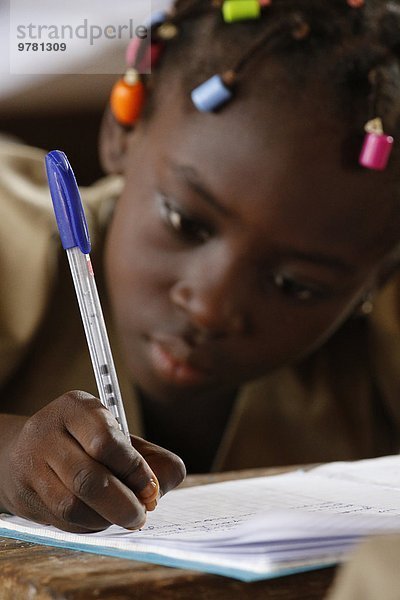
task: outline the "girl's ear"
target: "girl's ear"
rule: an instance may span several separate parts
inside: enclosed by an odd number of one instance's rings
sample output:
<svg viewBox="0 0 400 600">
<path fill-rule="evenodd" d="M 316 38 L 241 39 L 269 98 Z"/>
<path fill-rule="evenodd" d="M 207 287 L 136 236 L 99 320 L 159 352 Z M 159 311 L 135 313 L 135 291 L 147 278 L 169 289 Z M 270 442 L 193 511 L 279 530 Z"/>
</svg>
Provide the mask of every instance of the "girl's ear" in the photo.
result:
<svg viewBox="0 0 400 600">
<path fill-rule="evenodd" d="M 107 107 L 102 120 L 99 138 L 99 155 L 102 168 L 108 174 L 123 174 L 125 167 L 125 163 L 129 139 L 132 134 L 132 130 L 119 124 L 112 114 L 110 107 Z"/>
</svg>

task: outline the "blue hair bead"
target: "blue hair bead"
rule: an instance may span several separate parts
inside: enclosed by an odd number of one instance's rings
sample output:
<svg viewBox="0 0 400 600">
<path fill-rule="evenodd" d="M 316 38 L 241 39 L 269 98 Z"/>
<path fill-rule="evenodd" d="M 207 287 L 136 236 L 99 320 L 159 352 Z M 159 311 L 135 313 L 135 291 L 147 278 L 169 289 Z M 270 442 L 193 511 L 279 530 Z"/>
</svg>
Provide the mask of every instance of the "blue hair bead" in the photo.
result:
<svg viewBox="0 0 400 600">
<path fill-rule="evenodd" d="M 168 13 L 165 11 L 159 10 L 152 13 L 150 17 L 146 23 L 146 26 L 151 29 L 155 27 L 159 26 L 166 22 L 166 21 L 168 17 Z"/>
<path fill-rule="evenodd" d="M 215 75 L 193 90 L 191 94 L 192 101 L 197 109 L 202 112 L 212 112 L 214 111 L 227 102 L 233 97 L 233 93 L 231 89 L 226 86 L 221 76 L 219 75 Z"/>
</svg>

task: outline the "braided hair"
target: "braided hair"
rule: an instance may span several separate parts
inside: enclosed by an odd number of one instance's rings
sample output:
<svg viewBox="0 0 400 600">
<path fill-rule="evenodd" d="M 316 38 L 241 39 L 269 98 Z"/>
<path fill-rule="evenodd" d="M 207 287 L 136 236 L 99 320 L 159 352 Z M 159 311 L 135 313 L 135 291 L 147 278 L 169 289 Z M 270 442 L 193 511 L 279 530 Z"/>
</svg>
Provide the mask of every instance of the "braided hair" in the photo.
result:
<svg viewBox="0 0 400 600">
<path fill-rule="evenodd" d="M 148 82 L 149 95 L 143 117 L 148 117 L 157 105 L 158 92 L 178 76 L 190 105 L 190 91 L 216 73 L 234 74 L 237 85 L 237 94 L 243 93 L 240 83 L 248 77 L 259 77 L 261 88 L 268 72 L 265 64 L 269 59 L 281 65 L 287 81 L 293 90 L 300 89 L 317 78 L 326 84 L 332 98 L 332 106 L 344 122 L 362 134 L 363 125 L 370 119 L 378 116 L 383 120 L 386 131 L 395 137 L 400 137 L 400 0 L 365 0 L 365 6 L 354 8 L 345 0 L 274 0 L 263 11 L 260 19 L 226 24 L 221 16 L 221 0 L 175 0 L 169 21 L 177 26 L 178 34 L 167 42 L 160 63 Z M 273 92 L 273 82 L 267 81 Z M 152 34 L 157 37 L 157 27 Z"/>
</svg>

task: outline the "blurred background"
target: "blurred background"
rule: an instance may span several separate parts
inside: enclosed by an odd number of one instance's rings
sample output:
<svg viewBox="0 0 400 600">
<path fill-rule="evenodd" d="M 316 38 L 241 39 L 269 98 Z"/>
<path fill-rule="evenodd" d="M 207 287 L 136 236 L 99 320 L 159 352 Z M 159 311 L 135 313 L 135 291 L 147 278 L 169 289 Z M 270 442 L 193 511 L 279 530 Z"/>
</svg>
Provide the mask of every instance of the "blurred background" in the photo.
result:
<svg viewBox="0 0 400 600">
<path fill-rule="evenodd" d="M 39 74 L 31 73 L 18 74 L 10 72 L 10 44 L 15 42 L 10 39 L 10 15 L 16 7 L 13 0 L 0 1 L 0 133 L 15 136 L 25 143 L 48 150 L 61 149 L 67 153 L 81 185 L 88 185 L 102 175 L 97 152 L 97 139 L 103 112 L 108 100 L 113 83 L 124 70 L 127 40 L 105 40 L 96 42 L 95 58 L 76 54 L 69 60 L 74 62 L 65 69 L 72 72 L 66 74 L 50 73 Z M 113 0 L 109 4 L 121 23 L 135 15 L 137 21 L 138 0 Z M 91 0 L 91 16 L 83 8 L 82 16 L 95 18 L 96 24 L 108 24 L 110 16 L 110 6 L 106 7 L 103 1 Z M 37 20 L 40 9 L 40 0 L 34 3 L 18 0 L 23 9 Z M 145 0 L 145 4 L 153 11 L 165 8 L 170 5 L 170 0 Z"/>
</svg>

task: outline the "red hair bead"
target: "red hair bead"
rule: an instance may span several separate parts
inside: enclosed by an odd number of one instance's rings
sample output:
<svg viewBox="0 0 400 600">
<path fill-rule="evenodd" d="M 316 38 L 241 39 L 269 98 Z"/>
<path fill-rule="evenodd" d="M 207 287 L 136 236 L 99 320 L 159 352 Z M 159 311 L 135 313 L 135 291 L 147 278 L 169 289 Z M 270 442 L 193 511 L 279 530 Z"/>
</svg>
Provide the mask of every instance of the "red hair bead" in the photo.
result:
<svg viewBox="0 0 400 600">
<path fill-rule="evenodd" d="M 138 119 L 141 113 L 145 99 L 145 88 L 136 70 L 129 68 L 124 77 L 115 84 L 112 90 L 110 101 L 112 112 L 117 121 L 121 124 L 128 126 L 133 125 Z"/>
<path fill-rule="evenodd" d="M 347 0 L 347 4 L 352 8 L 361 8 L 363 5 L 364 7 L 365 0 Z"/>
</svg>

